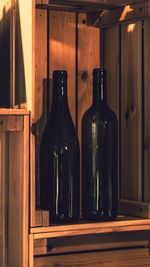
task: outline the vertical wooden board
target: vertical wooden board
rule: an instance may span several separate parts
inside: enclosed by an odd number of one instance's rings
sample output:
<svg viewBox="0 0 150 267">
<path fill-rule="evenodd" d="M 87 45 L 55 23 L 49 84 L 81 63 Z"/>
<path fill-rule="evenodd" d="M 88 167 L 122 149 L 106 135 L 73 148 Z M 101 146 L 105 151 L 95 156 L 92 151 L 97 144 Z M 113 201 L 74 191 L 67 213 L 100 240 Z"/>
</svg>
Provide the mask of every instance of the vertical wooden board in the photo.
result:
<svg viewBox="0 0 150 267">
<path fill-rule="evenodd" d="M 149 20 L 145 20 L 144 23 L 144 71 L 145 69 L 144 78 L 145 91 L 144 98 L 144 104 L 145 102 L 144 111 L 144 127 L 145 125 L 144 134 L 145 132 L 144 141 L 144 166 L 144 201 L 150 202 L 150 178 L 149 180 L 150 174 L 150 118 L 149 120 L 150 114 L 150 105 L 149 101 L 150 95 L 150 76 L 149 72 L 150 60 L 150 22 Z"/>
<path fill-rule="evenodd" d="M 107 74 L 107 101 L 108 105 L 116 114 L 119 120 L 119 52 L 120 54 L 119 47 L 119 26 L 114 26 L 114 27 L 106 29 L 104 33 L 104 46 L 105 44 L 104 53 L 104 67 L 106 68 Z"/>
<path fill-rule="evenodd" d="M 7 215 L 6 194 L 7 194 L 6 190 L 7 184 L 6 186 L 5 172 L 6 148 L 5 143 L 6 139 L 5 137 L 5 133 L 3 132 L 4 133 L 0 133 L 0 266 L 3 267 L 7 266 L 6 258 L 7 244 L 6 240 L 7 240 L 6 224 L 7 222 L 6 213 Z"/>
<path fill-rule="evenodd" d="M 78 132 L 80 147 L 80 153 L 82 153 L 81 148 L 81 124 L 82 118 L 84 114 L 90 106 L 92 104 L 93 88 L 93 69 L 95 68 L 99 68 L 100 66 L 100 32 L 98 28 L 90 27 L 89 28 L 86 24 L 86 15 L 84 14 L 79 14 L 78 36 Z M 82 194 L 82 176 L 81 178 L 81 196 Z M 82 200 L 82 195 L 81 198 Z"/>
<path fill-rule="evenodd" d="M 33 96 L 34 82 L 34 68 L 35 64 L 34 59 L 34 30 L 33 32 L 34 26 L 34 10 L 35 0 L 29 1 L 31 0 L 22 1 L 24 0 L 16 0 L 16 6 L 15 4 L 16 12 L 16 27 L 15 36 L 16 40 L 15 55 L 15 65 L 16 70 L 15 81 L 15 100 L 16 106 L 23 108 L 27 108 L 28 110 L 32 110 L 33 112 L 32 116 L 34 117 L 34 106 L 33 102 L 34 94 Z"/>
<path fill-rule="evenodd" d="M 29 169 L 28 165 L 29 161 L 29 120 L 26 116 L 24 124 L 24 132 L 15 132 L 9 133 L 9 185 L 8 212 L 8 267 L 15 266 L 20 267 L 24 267 L 28 266 L 28 214 L 29 208 L 28 204 L 29 204 L 28 200 L 29 196 L 28 197 L 29 187 Z"/>
<path fill-rule="evenodd" d="M 35 212 L 37 205 L 39 208 L 40 190 L 39 164 L 39 156 L 40 142 L 43 129 L 47 115 L 47 111 L 46 106 L 47 102 L 44 97 L 47 93 L 47 48 L 47 11 L 40 10 L 36 10 L 35 17 L 35 91 L 34 89 L 33 94 L 34 116 L 32 116 L 31 126 L 34 122 L 34 134 L 31 133 L 31 188 L 30 186 L 31 192 L 31 197 L 30 208 L 31 214 L 30 219 L 30 225 L 34 227 L 37 223 L 37 212 Z M 41 217 L 41 212 L 39 216 Z M 43 219 L 41 218 L 40 222 Z M 46 108 L 46 113 L 45 111 Z"/>
<path fill-rule="evenodd" d="M 50 12 L 50 79 L 52 79 L 52 74 L 54 70 L 67 70 L 68 74 L 68 97 L 69 107 L 74 124 L 75 124 L 75 116 L 76 112 L 75 105 L 75 50 L 75 13 L 61 12 Z"/>
<path fill-rule="evenodd" d="M 141 96 L 141 65 L 142 51 L 141 47 L 142 39 L 142 22 L 138 22 L 134 24 L 123 25 L 121 31 L 121 197 L 130 200 L 142 200 L 142 153 L 142 134 L 142 124 L 141 115 L 142 111 Z"/>
<path fill-rule="evenodd" d="M 34 254 L 33 250 L 34 246 L 34 238 L 33 234 L 30 234 L 29 237 L 29 267 L 33 267 L 34 265 Z"/>
</svg>

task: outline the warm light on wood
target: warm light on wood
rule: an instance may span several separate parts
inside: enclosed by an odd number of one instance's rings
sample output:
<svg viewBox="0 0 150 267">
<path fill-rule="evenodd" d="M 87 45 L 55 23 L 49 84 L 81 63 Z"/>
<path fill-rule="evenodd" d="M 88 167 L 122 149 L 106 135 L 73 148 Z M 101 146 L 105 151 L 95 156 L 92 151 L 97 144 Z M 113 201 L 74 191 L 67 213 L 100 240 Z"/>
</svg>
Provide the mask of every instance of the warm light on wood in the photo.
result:
<svg viewBox="0 0 150 267">
<path fill-rule="evenodd" d="M 128 26 L 128 30 L 126 31 L 130 32 L 133 32 L 135 28 L 136 24 L 129 24 Z"/>
<path fill-rule="evenodd" d="M 124 21 L 128 14 L 132 12 L 133 12 L 133 10 L 130 5 L 127 5 L 124 9 L 121 15 L 120 20 L 120 21 Z"/>
</svg>

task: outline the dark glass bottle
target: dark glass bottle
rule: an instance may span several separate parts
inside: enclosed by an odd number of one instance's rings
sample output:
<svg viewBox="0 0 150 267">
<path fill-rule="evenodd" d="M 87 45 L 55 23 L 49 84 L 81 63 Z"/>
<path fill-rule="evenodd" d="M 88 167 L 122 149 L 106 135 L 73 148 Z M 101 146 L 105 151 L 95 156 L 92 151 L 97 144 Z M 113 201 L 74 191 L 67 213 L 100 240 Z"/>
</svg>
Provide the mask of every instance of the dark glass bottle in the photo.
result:
<svg viewBox="0 0 150 267">
<path fill-rule="evenodd" d="M 80 193 L 80 157 L 78 140 L 69 110 L 67 98 L 67 71 L 54 71 L 53 76 L 53 98 L 51 111 L 49 115 L 47 124 L 42 137 L 40 152 L 40 162 L 41 184 L 41 208 L 49 210 L 52 223 L 67 223 L 76 221 L 79 216 L 79 207 L 80 201 L 79 197 Z"/>
<path fill-rule="evenodd" d="M 115 219 L 117 215 L 118 191 L 118 125 L 117 118 L 115 114 L 106 104 L 106 69 L 95 69 L 93 72 L 93 103 L 91 107 L 87 110 L 83 117 L 82 122 L 82 164 L 83 186 L 83 216 L 88 219 L 93 220 L 99 220 L 99 221 Z"/>
</svg>

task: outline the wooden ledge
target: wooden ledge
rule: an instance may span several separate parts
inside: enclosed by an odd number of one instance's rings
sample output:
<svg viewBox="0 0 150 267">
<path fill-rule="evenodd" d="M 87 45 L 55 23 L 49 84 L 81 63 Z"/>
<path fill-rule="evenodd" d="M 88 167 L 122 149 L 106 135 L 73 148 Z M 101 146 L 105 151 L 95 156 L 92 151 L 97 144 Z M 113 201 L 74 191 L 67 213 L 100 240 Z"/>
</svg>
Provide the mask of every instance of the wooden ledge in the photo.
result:
<svg viewBox="0 0 150 267">
<path fill-rule="evenodd" d="M 89 222 L 85 223 L 85 222 L 77 224 L 71 225 L 56 226 L 44 227 L 31 228 L 30 231 L 31 234 L 34 234 L 34 239 L 52 238 L 61 237 L 73 236 L 88 235 L 101 234 L 121 232 L 140 231 L 146 231 L 150 230 L 150 220 L 148 219 L 140 219 L 132 217 L 118 216 L 118 218 L 116 221 L 108 222 Z"/>
<path fill-rule="evenodd" d="M 7 108 L 9 109 L 5 108 L 0 108 L 0 115 L 29 115 L 30 113 L 31 112 L 25 109 L 11 109 Z"/>
</svg>

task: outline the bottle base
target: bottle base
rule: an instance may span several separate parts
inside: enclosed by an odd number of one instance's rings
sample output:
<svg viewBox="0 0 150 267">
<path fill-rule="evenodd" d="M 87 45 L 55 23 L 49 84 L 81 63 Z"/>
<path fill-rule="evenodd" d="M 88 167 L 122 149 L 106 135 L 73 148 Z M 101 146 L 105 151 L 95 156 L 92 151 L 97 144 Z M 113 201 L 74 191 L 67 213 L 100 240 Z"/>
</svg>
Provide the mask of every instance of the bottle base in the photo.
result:
<svg viewBox="0 0 150 267">
<path fill-rule="evenodd" d="M 99 222 L 97 221 L 101 222 L 108 221 L 113 221 L 117 219 L 117 213 L 106 213 L 108 214 L 104 213 L 94 213 L 96 214 L 92 213 L 87 213 L 83 215 L 83 219 L 84 218 L 89 221 L 95 221 Z"/>
</svg>

